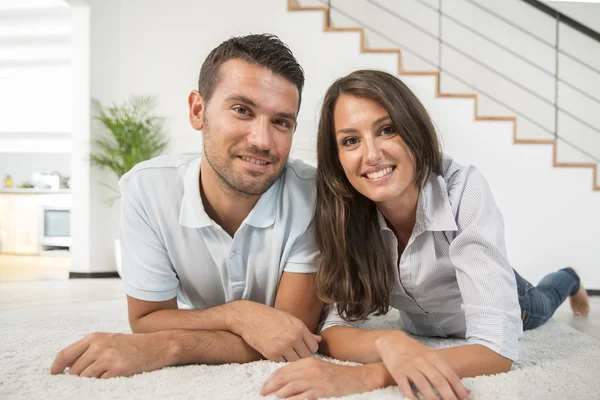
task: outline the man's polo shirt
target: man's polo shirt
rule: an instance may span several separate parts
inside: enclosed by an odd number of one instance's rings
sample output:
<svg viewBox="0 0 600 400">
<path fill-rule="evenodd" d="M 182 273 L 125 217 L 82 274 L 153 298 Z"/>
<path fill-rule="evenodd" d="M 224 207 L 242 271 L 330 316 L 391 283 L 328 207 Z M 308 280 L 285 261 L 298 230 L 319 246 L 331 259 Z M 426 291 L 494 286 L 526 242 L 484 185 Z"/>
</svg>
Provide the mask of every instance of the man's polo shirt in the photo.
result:
<svg viewBox="0 0 600 400">
<path fill-rule="evenodd" d="M 315 169 L 301 161 L 289 159 L 280 177 L 260 198 L 232 238 L 205 212 L 200 193 L 200 155 L 195 155 L 161 156 L 137 165 L 120 179 L 121 199 L 121 225 L 122 273 L 127 295 L 140 300 L 157 302 L 177 298 L 181 305 L 197 309 L 223 304 L 230 301 L 244 299 L 273 306 L 282 272 L 315 273 L 320 260 L 314 237 L 313 216 L 316 196 Z"/>
</svg>

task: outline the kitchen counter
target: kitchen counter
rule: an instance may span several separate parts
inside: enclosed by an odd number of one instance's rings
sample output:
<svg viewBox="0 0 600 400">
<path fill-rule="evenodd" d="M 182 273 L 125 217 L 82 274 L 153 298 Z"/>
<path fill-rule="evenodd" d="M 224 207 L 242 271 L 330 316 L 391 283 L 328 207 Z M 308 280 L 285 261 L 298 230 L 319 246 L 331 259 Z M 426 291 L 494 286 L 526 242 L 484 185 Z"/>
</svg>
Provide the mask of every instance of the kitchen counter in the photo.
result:
<svg viewBox="0 0 600 400">
<path fill-rule="evenodd" d="M 71 189 L 64 189 L 54 190 L 48 189 L 26 188 L 0 188 L 0 195 L 5 193 L 10 194 L 67 194 L 71 193 Z"/>
</svg>

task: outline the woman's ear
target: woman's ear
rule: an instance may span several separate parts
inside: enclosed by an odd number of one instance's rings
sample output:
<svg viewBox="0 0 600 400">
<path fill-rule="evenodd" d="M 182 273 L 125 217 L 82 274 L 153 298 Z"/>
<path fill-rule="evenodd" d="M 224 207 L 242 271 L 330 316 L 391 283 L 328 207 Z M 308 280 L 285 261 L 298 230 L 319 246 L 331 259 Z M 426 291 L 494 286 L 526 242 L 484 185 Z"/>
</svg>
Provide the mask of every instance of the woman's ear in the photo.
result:
<svg viewBox="0 0 600 400">
<path fill-rule="evenodd" d="M 190 92 L 188 97 L 189 117 L 190 124 L 194 129 L 199 131 L 203 129 L 203 115 L 205 108 L 204 101 L 198 90 L 194 90 Z"/>
</svg>

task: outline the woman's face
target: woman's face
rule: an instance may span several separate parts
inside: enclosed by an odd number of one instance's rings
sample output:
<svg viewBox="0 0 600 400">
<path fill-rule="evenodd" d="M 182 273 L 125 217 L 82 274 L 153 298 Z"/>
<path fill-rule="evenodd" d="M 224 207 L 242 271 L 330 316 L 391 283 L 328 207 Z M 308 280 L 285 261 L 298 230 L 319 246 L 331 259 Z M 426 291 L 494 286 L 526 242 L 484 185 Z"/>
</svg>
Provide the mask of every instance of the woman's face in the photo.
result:
<svg viewBox="0 0 600 400">
<path fill-rule="evenodd" d="M 372 99 L 343 94 L 338 99 L 334 107 L 334 127 L 340 162 L 349 181 L 355 189 L 366 197 L 377 203 L 398 199 L 409 190 L 415 189 L 413 182 L 415 167 L 414 157 L 406 144 L 397 132 L 387 111 L 382 105 Z"/>
</svg>

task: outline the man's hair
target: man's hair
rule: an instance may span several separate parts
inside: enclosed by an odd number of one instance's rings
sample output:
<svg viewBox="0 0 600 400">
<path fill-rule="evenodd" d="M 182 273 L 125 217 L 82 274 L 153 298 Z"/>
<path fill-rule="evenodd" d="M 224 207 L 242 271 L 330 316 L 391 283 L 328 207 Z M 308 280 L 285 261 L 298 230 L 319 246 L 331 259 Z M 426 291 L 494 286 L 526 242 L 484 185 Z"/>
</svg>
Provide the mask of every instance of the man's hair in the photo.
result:
<svg viewBox="0 0 600 400">
<path fill-rule="evenodd" d="M 340 162 L 338 145 L 335 138 L 334 115 L 335 104 L 342 94 L 375 100 L 387 110 L 396 131 L 410 150 L 415 160 L 414 183 L 421 189 L 431 174 L 440 175 L 442 168 L 442 153 L 435 129 L 427 112 L 419 100 L 404 83 L 392 75 L 381 71 L 361 70 L 352 73 L 334 82 L 327 91 L 324 100 L 318 129 L 317 148 L 317 195 L 315 216 L 316 226 L 316 242 L 323 259 L 316 275 L 317 295 L 327 303 L 334 304 L 341 317 L 349 320 L 364 319 L 371 313 L 384 314 L 389 310 L 389 300 L 394 284 L 393 263 L 381 237 L 376 204 L 356 190 L 349 181 Z"/>
<path fill-rule="evenodd" d="M 211 99 L 220 77 L 220 68 L 222 64 L 231 59 L 238 59 L 264 67 L 295 84 L 299 93 L 299 100 L 298 107 L 300 106 L 301 96 L 304 83 L 304 72 L 287 45 L 282 42 L 277 36 L 270 34 L 252 34 L 250 35 L 230 38 L 211 51 L 205 60 L 201 68 L 198 81 L 198 91 L 206 103 Z"/>
</svg>

